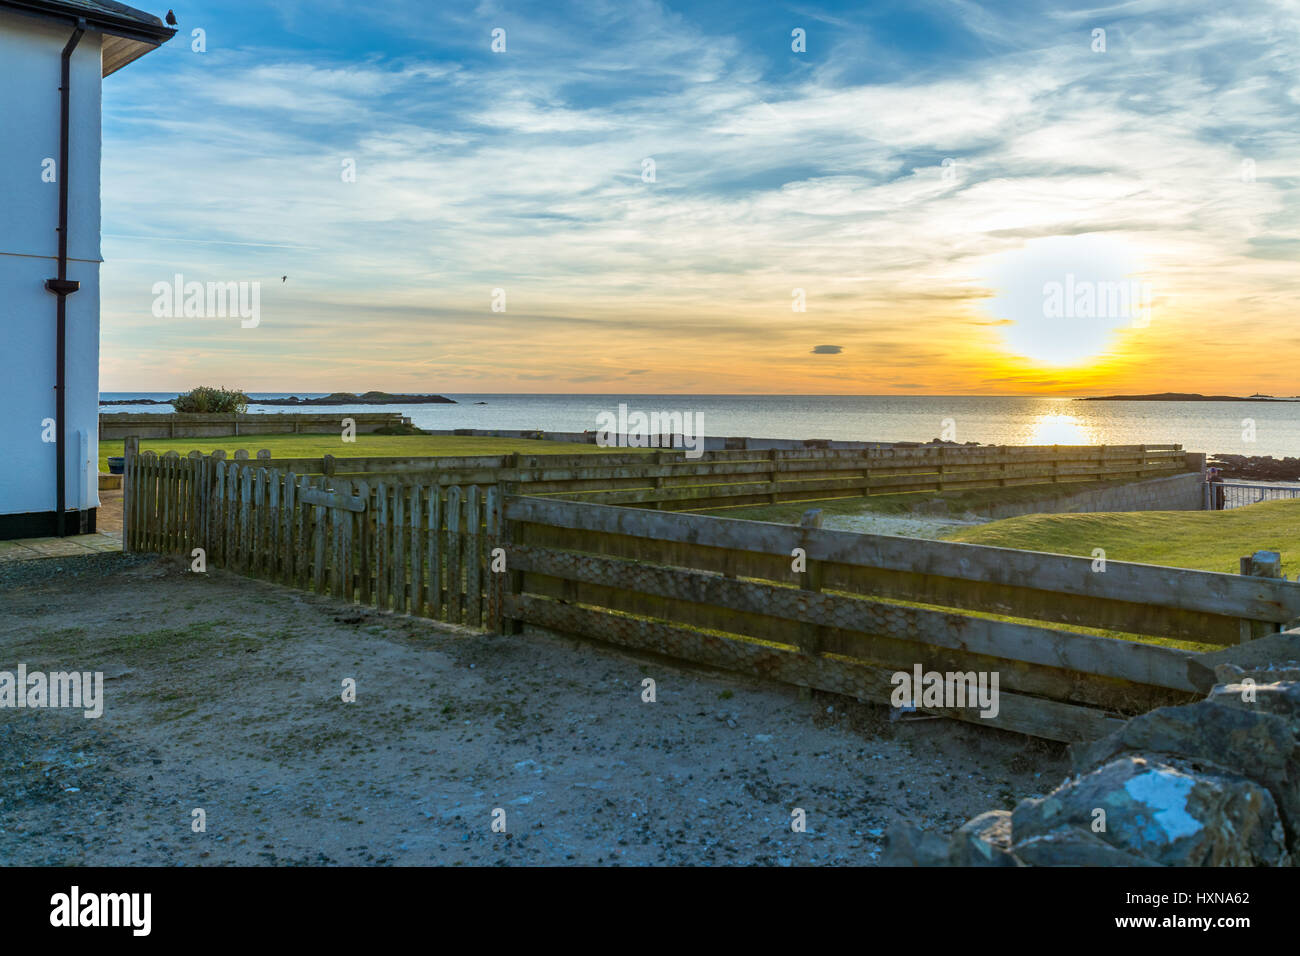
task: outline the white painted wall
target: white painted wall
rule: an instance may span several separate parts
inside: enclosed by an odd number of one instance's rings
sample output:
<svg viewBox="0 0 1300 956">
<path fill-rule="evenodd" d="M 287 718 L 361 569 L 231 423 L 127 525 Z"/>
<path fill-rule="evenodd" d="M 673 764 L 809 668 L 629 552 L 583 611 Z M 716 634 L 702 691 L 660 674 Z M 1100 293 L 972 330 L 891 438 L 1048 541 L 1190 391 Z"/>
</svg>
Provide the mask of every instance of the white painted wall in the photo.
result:
<svg viewBox="0 0 1300 956">
<path fill-rule="evenodd" d="M 55 510 L 55 444 L 42 442 L 42 420 L 55 418 L 55 314 L 57 298 L 44 290 L 44 281 L 57 275 L 59 184 L 42 181 L 42 160 L 59 158 L 60 54 L 72 31 L 63 25 L 0 10 L 0 515 Z M 101 35 L 88 31 L 72 57 L 70 170 L 56 170 L 60 177 L 70 172 L 69 233 L 69 278 L 81 281 L 81 290 L 67 298 L 66 491 L 68 508 L 83 509 L 97 507 L 99 320 L 101 101 Z M 89 436 L 84 453 L 80 432 Z"/>
</svg>

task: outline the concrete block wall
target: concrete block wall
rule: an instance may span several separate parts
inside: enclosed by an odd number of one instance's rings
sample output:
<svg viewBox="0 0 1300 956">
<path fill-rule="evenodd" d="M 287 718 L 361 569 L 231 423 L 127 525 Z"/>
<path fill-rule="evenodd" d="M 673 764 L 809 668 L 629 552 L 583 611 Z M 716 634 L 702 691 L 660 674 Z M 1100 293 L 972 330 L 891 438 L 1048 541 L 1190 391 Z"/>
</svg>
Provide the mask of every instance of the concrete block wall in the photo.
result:
<svg viewBox="0 0 1300 956">
<path fill-rule="evenodd" d="M 1032 513 L 1069 513 L 1155 511 L 1192 511 L 1204 509 L 1204 475 L 1199 472 L 1189 472 L 1176 475 L 1105 488 L 1096 488 L 1038 501 L 1000 504 L 976 511 L 978 515 L 997 519 Z"/>
</svg>

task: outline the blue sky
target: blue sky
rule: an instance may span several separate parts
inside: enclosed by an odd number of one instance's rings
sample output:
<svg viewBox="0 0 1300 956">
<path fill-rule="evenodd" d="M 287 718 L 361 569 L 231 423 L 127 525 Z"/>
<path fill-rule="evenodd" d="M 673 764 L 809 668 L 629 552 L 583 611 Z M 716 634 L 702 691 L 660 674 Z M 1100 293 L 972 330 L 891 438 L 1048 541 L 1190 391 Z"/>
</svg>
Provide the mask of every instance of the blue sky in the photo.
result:
<svg viewBox="0 0 1300 956">
<path fill-rule="evenodd" d="M 866 4 L 578 3 L 216 3 L 180 7 L 177 38 L 104 82 L 104 390 L 162 390 L 216 382 L 258 390 L 556 391 L 986 393 L 1179 390 L 1292 392 L 1290 372 L 1269 359 L 1300 344 L 1294 309 L 1300 230 L 1300 4 L 1125 3 L 1108 6 L 940 1 Z M 1099 263 L 1156 291 L 1150 324 L 1054 324 L 1034 311 L 1047 263 L 1084 276 Z M 155 319 L 152 286 L 179 273 L 193 281 L 262 281 L 262 318 L 256 329 L 223 319 Z M 806 31 L 806 53 L 791 51 L 793 29 Z M 495 28 L 505 29 L 506 52 L 490 50 Z M 206 53 L 192 50 L 193 29 L 205 30 Z M 490 310 L 496 288 L 505 289 L 506 311 Z M 792 311 L 794 289 L 803 290 L 806 312 Z M 354 160 L 356 182 L 339 175 Z"/>
</svg>

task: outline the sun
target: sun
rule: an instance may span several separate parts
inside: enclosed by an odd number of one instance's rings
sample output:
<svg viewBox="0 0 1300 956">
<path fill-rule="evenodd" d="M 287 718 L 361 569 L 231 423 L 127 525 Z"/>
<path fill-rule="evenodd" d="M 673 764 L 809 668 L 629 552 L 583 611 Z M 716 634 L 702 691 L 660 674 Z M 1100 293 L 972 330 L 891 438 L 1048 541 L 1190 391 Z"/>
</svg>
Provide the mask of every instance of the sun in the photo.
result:
<svg viewBox="0 0 1300 956">
<path fill-rule="evenodd" d="M 1015 251 L 992 257 L 985 263 L 983 281 L 996 292 L 982 306 L 1000 321 L 1004 349 L 1044 367 L 1075 368 L 1094 364 L 1116 350 L 1124 330 L 1149 323 L 1153 293 L 1150 281 L 1141 277 L 1141 256 L 1123 239 L 1097 234 L 1034 239 Z"/>
</svg>

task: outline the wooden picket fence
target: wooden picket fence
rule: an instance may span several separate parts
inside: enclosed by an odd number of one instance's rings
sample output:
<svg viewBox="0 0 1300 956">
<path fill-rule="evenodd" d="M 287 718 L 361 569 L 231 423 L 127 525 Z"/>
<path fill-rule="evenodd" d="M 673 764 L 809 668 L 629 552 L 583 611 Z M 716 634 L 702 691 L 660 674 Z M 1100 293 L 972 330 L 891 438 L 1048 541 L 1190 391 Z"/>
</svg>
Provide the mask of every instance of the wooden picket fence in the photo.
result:
<svg viewBox="0 0 1300 956">
<path fill-rule="evenodd" d="M 1180 445 L 1136 445 L 1128 446 L 927 446 L 854 450 L 798 449 L 708 451 L 689 459 L 683 451 L 616 452 L 582 455 L 509 455 L 430 458 L 335 458 L 264 459 L 263 464 L 300 475 L 324 475 L 441 485 L 515 485 L 521 494 L 676 511 L 710 510 L 750 505 L 910 492 L 935 492 L 1046 483 L 1077 484 L 1106 480 L 1161 477 L 1192 470 Z"/>
<path fill-rule="evenodd" d="M 296 474 L 254 463 L 199 456 L 154 455 L 147 452 L 127 458 L 124 520 L 124 550 L 192 555 L 199 548 L 206 564 L 386 610 L 415 614 L 469 627 L 494 629 L 499 616 L 499 577 L 487 574 L 499 527 L 499 490 L 493 487 L 404 484 Z"/>
</svg>

